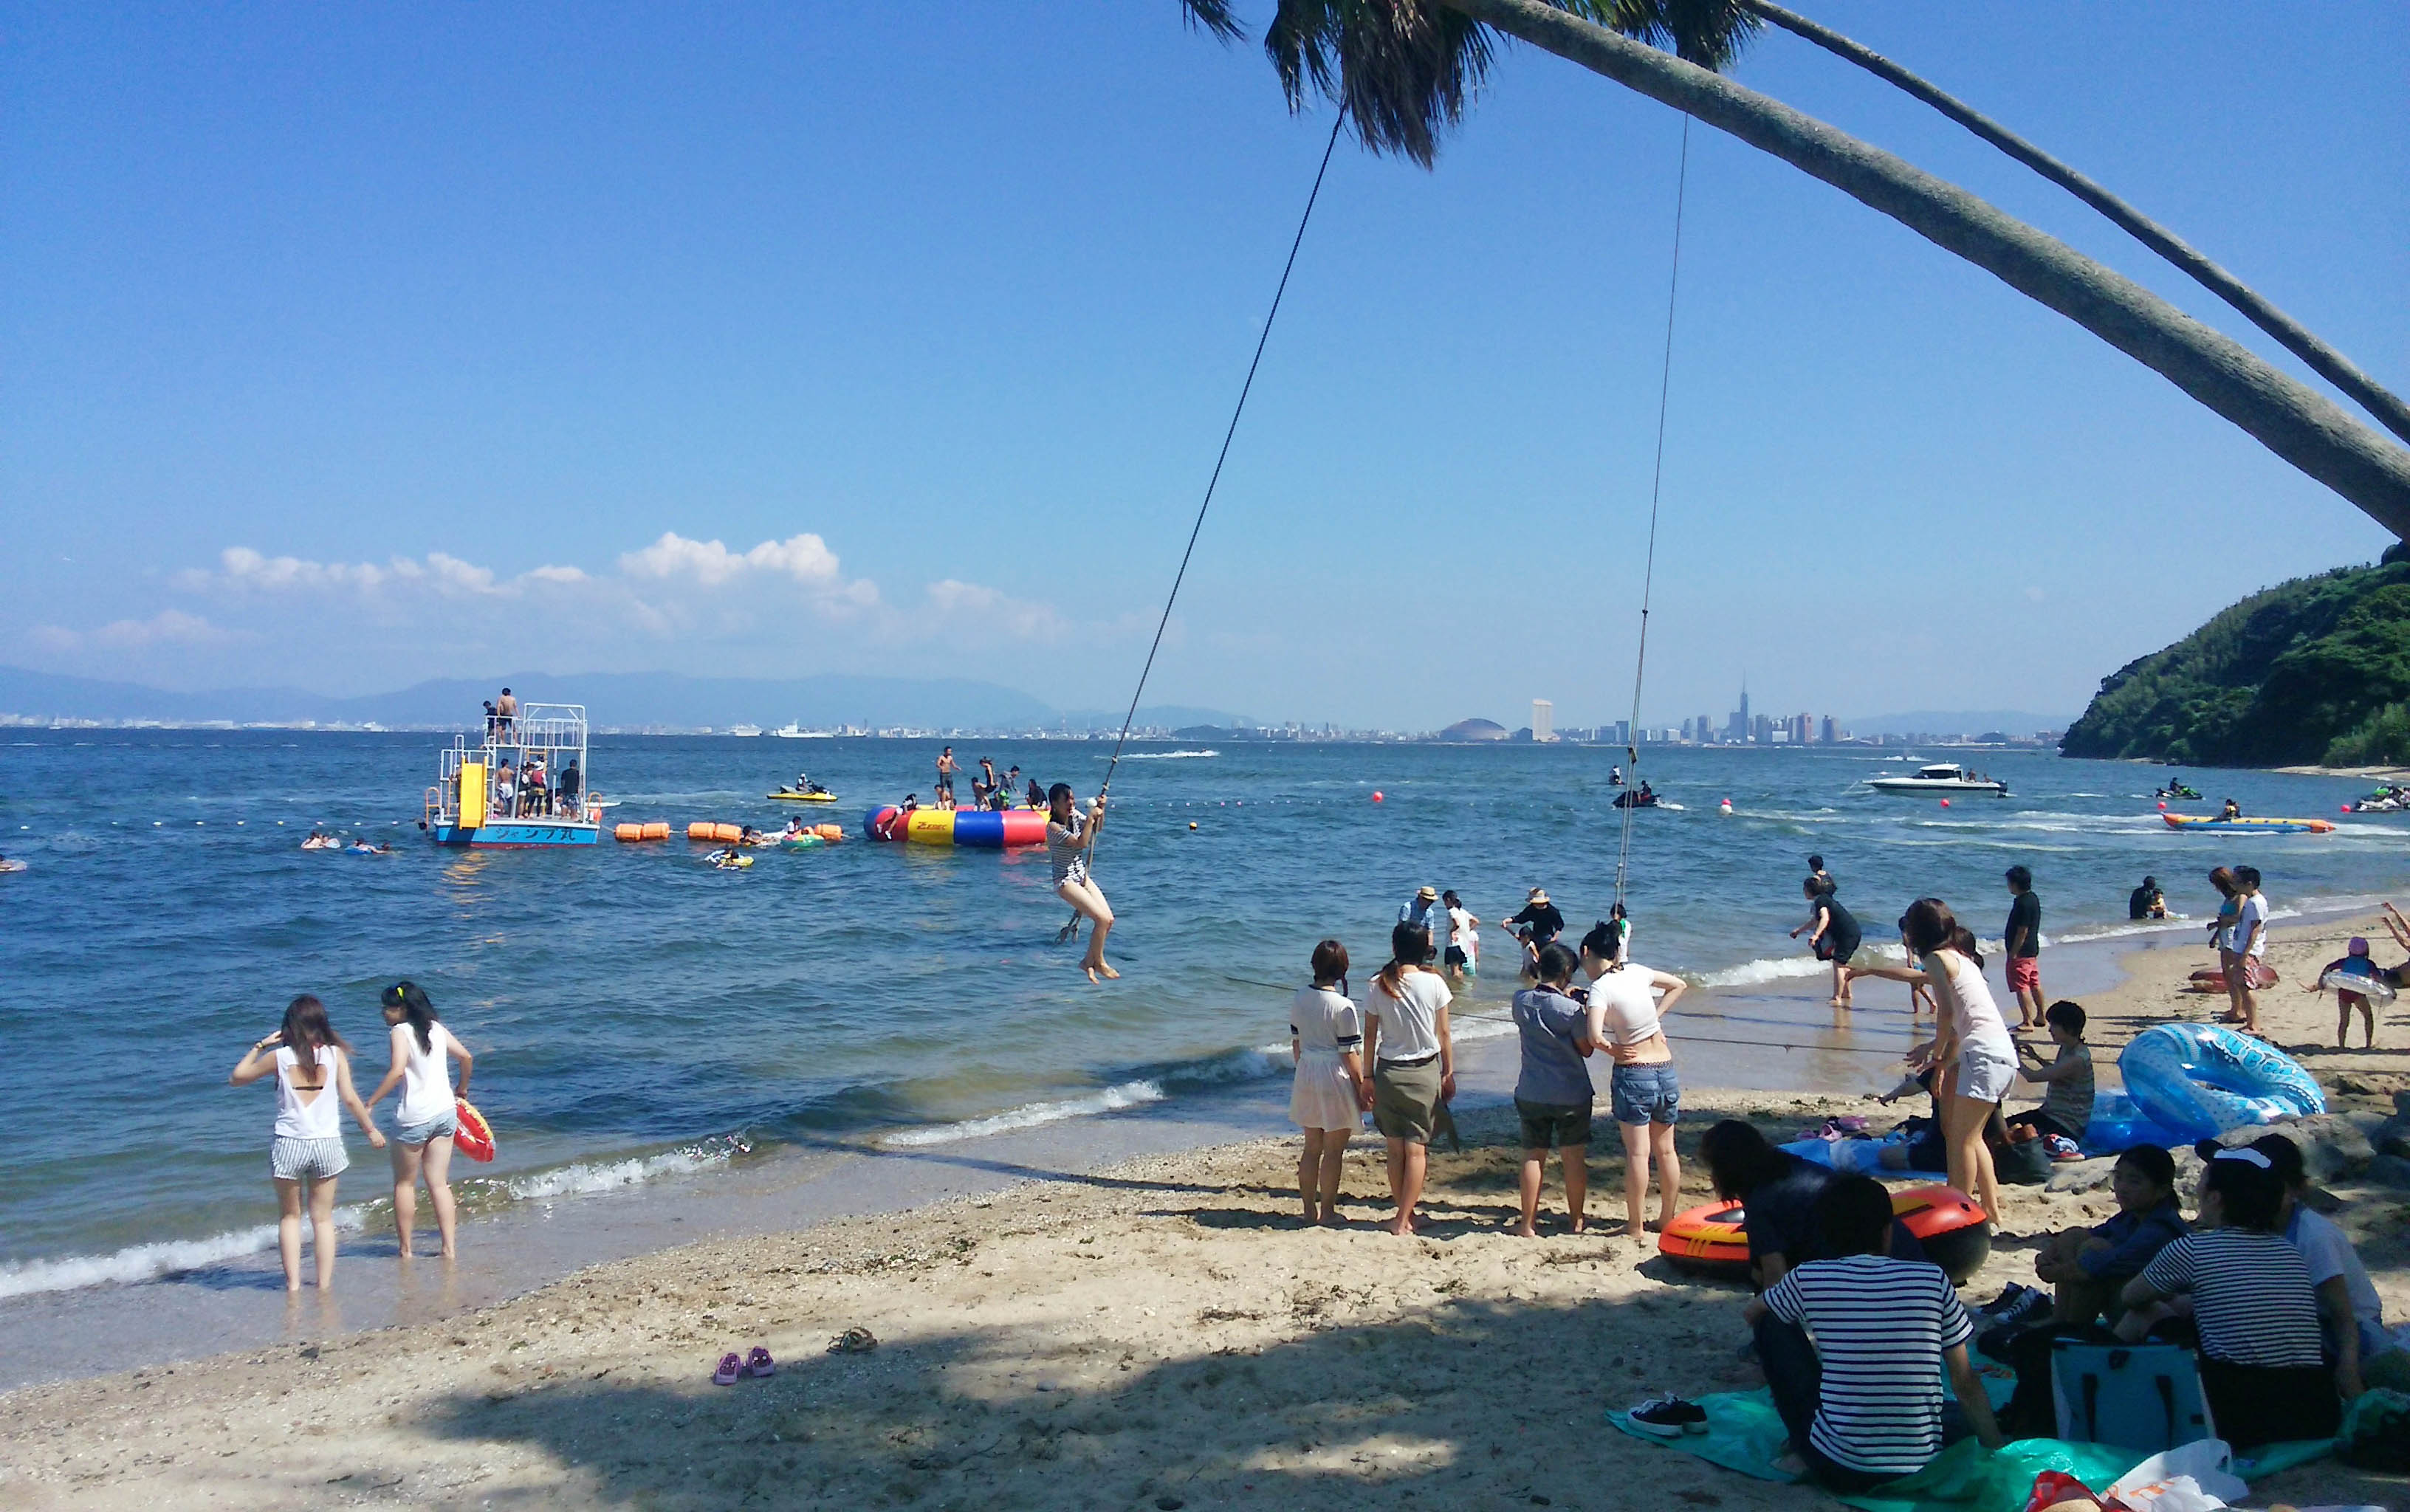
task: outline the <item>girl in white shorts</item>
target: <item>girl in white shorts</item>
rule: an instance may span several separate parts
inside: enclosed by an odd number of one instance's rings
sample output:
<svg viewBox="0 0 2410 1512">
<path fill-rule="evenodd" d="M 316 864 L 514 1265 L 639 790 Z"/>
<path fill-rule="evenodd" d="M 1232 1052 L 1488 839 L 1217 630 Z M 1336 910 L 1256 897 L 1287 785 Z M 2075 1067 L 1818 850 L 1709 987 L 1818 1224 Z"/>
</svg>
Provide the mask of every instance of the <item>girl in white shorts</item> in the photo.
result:
<svg viewBox="0 0 2410 1512">
<path fill-rule="evenodd" d="M 337 1247 L 333 1214 L 337 1176 L 349 1165 L 341 1129 L 340 1112 L 348 1108 L 376 1149 L 386 1143 L 352 1083 L 347 1045 L 331 1028 L 322 1001 L 304 994 L 288 1005 L 281 1031 L 254 1043 L 230 1075 L 232 1084 L 244 1085 L 274 1075 L 278 1108 L 270 1148 L 271 1174 L 280 1203 L 279 1244 L 287 1292 L 299 1290 L 302 1217 L 305 1200 L 312 1235 L 316 1284 L 321 1292 L 330 1289 Z"/>
</svg>

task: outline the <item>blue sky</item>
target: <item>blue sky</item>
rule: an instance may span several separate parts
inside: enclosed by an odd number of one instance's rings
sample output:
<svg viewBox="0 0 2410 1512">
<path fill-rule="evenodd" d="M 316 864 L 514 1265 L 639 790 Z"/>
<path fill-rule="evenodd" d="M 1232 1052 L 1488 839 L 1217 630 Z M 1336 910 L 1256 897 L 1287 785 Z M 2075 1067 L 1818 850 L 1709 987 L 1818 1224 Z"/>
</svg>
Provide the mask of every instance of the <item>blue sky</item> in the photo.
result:
<svg viewBox="0 0 2410 1512">
<path fill-rule="evenodd" d="M 345 693 L 515 668 L 975 675 L 1081 708 L 1126 699 L 1329 123 L 1287 115 L 1263 56 L 1184 31 L 1169 0 L 1057 7 L 0 7 L 0 662 L 183 688 L 284 682 Z M 1896 708 L 2079 708 L 2100 676 L 2257 586 L 2376 554 L 2382 531 L 2123 356 L 1838 193 L 1703 127 L 1693 131 L 1647 719 L 1725 711 L 1744 669 L 1759 706 L 1864 714 Z M 1629 700 L 1680 118 L 1554 57 L 1514 47 L 1434 174 L 1342 145 L 1149 697 L 1280 717 L 1424 727 L 1475 713 L 1518 724 L 1538 695 L 1568 724 L 1618 716 Z M 1819 6 L 1813 13 L 1991 110 L 2172 225 L 2401 392 L 2410 385 L 2410 30 L 2398 5 L 2230 6 Z M 2248 327 L 2064 196 L 1858 71 L 1778 33 L 1757 44 L 1736 77 L 1974 189 L 2241 336 Z"/>
</svg>

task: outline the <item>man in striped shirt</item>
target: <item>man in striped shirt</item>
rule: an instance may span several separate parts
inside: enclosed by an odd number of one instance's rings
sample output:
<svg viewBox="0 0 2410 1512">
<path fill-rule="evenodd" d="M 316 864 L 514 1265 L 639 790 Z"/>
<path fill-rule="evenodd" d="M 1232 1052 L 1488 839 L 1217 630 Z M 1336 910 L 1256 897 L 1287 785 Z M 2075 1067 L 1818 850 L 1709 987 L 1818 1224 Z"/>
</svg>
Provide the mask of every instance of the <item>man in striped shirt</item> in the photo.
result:
<svg viewBox="0 0 2410 1512">
<path fill-rule="evenodd" d="M 1747 1309 L 1776 1405 L 1791 1433 L 1793 1449 L 1812 1477 L 1837 1491 L 1855 1492 L 1920 1471 L 1949 1440 L 1970 1429 L 1990 1448 L 2004 1442 L 1967 1353 L 1972 1326 L 1946 1275 L 1935 1265 L 1888 1258 L 1893 1212 L 1887 1190 L 1873 1179 L 1852 1176 L 1830 1186 L 1816 1204 L 1828 1259 L 1811 1260 L 1792 1270 Z M 1946 1367 L 1964 1421 L 1948 1412 L 1939 1383 Z"/>
</svg>

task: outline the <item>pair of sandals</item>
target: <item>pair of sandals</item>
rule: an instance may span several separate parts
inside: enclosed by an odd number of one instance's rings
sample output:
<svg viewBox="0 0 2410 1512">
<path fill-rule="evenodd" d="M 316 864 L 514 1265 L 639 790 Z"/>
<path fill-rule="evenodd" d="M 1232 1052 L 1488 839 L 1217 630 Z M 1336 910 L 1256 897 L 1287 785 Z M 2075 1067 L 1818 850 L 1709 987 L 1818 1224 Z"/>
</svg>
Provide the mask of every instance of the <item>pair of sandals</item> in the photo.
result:
<svg viewBox="0 0 2410 1512">
<path fill-rule="evenodd" d="M 746 1376 L 766 1377 L 776 1374 L 777 1366 L 767 1348 L 755 1345 L 744 1359 L 732 1351 L 722 1357 L 713 1376 L 714 1385 L 732 1386 Z"/>
</svg>

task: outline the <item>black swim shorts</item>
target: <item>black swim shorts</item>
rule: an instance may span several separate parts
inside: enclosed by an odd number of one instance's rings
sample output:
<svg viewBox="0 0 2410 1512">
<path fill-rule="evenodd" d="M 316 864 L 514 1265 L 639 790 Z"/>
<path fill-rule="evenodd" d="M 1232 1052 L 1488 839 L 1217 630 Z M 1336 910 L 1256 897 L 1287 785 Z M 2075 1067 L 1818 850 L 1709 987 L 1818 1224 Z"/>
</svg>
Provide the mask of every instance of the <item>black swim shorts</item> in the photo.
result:
<svg viewBox="0 0 2410 1512">
<path fill-rule="evenodd" d="M 1518 1098 L 1514 1101 L 1520 1120 L 1522 1148 L 1542 1149 L 1586 1146 L 1590 1142 L 1592 1115 L 1591 1105 L 1557 1105 L 1530 1102 Z"/>
</svg>

